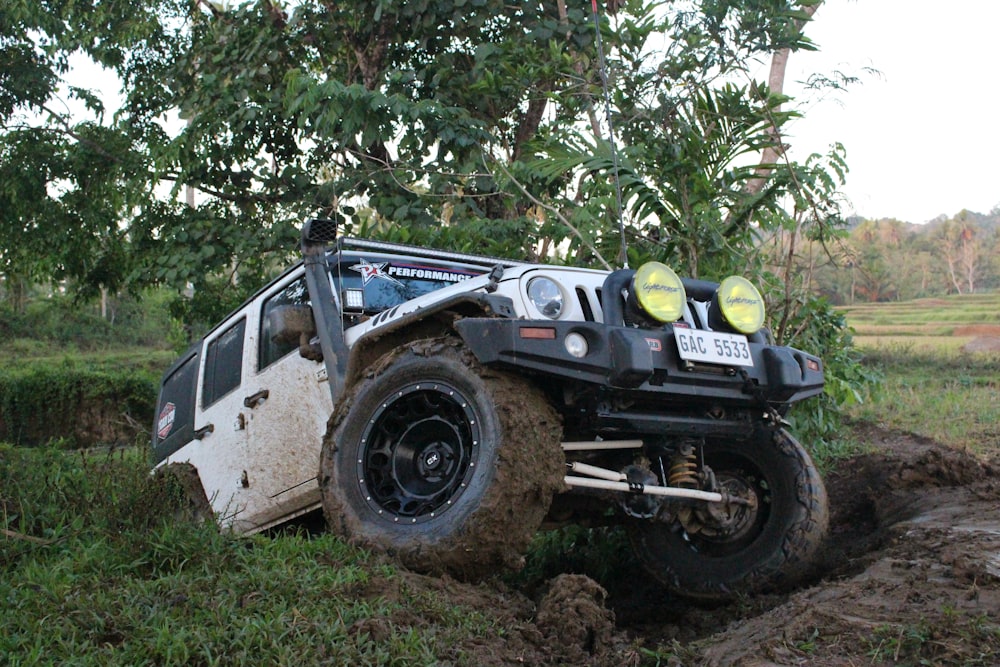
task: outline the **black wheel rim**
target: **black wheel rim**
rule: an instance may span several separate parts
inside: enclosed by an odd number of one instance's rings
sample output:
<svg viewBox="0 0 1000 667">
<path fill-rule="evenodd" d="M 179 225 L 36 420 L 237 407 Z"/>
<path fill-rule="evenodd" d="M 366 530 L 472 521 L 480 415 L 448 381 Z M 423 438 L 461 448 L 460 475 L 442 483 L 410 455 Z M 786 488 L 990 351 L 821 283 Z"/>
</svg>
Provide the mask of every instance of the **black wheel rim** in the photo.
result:
<svg viewBox="0 0 1000 667">
<path fill-rule="evenodd" d="M 479 421 L 470 401 L 456 388 L 443 383 L 414 383 L 394 392 L 384 400 L 369 420 L 362 434 L 357 462 L 357 477 L 366 502 L 379 515 L 392 522 L 409 524 L 432 520 L 452 507 L 466 490 L 474 472 L 480 439 Z"/>
</svg>

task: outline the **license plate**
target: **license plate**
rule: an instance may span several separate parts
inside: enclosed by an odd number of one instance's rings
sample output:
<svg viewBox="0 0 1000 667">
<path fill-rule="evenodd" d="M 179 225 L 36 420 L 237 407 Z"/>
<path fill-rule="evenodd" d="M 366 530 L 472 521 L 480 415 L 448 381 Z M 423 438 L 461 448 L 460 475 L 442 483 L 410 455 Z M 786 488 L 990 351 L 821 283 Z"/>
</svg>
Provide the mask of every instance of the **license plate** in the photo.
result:
<svg viewBox="0 0 1000 667">
<path fill-rule="evenodd" d="M 680 356 L 683 360 L 727 365 L 754 366 L 747 339 L 744 335 L 674 327 L 674 332 L 677 345 Z"/>
</svg>

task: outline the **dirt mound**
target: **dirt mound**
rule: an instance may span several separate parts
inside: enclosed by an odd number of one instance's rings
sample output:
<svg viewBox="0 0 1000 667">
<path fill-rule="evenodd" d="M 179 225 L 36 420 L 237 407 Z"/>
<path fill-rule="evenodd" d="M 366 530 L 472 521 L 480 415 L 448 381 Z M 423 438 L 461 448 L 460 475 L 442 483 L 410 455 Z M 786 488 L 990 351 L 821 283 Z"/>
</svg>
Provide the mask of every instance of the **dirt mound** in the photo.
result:
<svg viewBox="0 0 1000 667">
<path fill-rule="evenodd" d="M 831 535 L 824 557 L 825 578 L 770 608 L 748 616 L 687 646 L 689 665 L 997 664 L 1000 658 L 1000 485 L 996 482 L 997 468 L 966 453 L 951 450 L 923 438 L 872 429 L 868 433 L 875 452 L 843 462 L 827 479 L 833 515 Z"/>
<path fill-rule="evenodd" d="M 572 664 L 584 664 L 592 659 L 599 659 L 610 651 L 614 630 L 614 614 L 605 608 L 604 603 L 607 596 L 605 589 L 588 577 L 581 575 L 563 574 L 551 581 L 549 591 L 541 601 L 537 615 L 536 624 L 546 643 L 557 651 L 564 659 Z"/>
<path fill-rule="evenodd" d="M 1000 337 L 996 336 L 990 336 L 986 337 L 978 337 L 965 344 L 961 348 L 963 352 L 970 353 L 996 352 L 1000 351 Z"/>
</svg>

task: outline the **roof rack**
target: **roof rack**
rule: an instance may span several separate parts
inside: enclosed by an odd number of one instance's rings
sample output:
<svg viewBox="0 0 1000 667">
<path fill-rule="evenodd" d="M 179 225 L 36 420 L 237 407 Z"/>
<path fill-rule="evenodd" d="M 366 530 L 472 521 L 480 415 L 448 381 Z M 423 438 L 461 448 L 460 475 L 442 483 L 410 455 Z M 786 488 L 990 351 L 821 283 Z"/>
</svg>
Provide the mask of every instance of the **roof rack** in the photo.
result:
<svg viewBox="0 0 1000 667">
<path fill-rule="evenodd" d="M 498 264 L 508 267 L 522 266 L 528 263 L 501 258 L 487 256 L 453 252 L 395 243 L 348 237 L 338 237 L 337 242 L 338 250 L 367 250 L 405 254 L 409 256 L 418 257 L 426 259 L 439 259 L 464 262 L 474 264 L 480 264 L 490 268 Z"/>
</svg>

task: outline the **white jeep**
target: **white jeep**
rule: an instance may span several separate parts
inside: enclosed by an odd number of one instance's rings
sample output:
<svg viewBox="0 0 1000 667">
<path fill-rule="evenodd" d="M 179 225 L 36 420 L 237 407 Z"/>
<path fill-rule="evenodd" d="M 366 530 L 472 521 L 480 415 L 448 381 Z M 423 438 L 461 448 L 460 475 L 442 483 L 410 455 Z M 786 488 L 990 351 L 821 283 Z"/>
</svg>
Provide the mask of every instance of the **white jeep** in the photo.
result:
<svg viewBox="0 0 1000 667">
<path fill-rule="evenodd" d="M 824 486 L 809 456 L 785 428 L 782 417 L 792 403 L 823 392 L 822 361 L 804 352 L 771 344 L 764 325 L 763 301 L 752 284 L 736 276 L 717 283 L 680 278 L 659 262 L 611 272 L 503 260 L 364 240 L 337 239 L 333 222 L 311 219 L 302 229 L 303 260 L 269 284 L 185 353 L 163 376 L 152 443 L 156 468 L 189 476 L 192 499 L 211 509 L 221 526 L 242 534 L 259 531 L 323 507 L 329 528 L 357 543 L 386 551 L 411 568 L 477 579 L 517 565 L 537 529 L 567 524 L 624 524 L 637 554 L 654 577 L 676 593 L 709 600 L 779 586 L 803 576 L 827 528 L 828 512 Z"/>
</svg>

